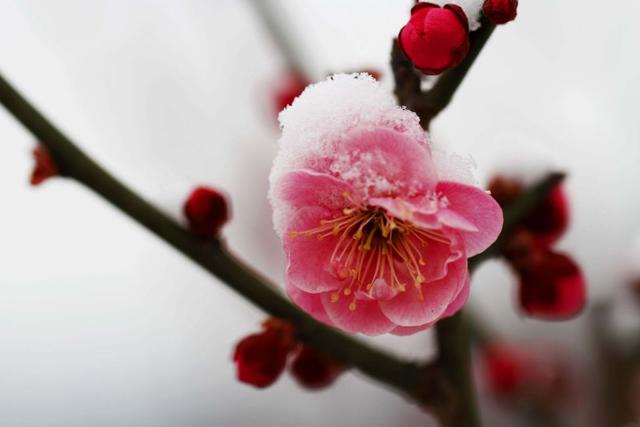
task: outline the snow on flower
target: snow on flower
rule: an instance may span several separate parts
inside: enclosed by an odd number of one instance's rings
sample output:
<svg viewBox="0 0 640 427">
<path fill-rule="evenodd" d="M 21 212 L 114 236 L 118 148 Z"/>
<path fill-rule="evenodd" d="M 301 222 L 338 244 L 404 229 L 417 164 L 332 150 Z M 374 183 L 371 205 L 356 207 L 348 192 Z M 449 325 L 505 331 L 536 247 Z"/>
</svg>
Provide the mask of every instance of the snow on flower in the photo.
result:
<svg viewBox="0 0 640 427">
<path fill-rule="evenodd" d="M 282 240 L 287 259 L 286 288 L 291 299 L 317 319 L 346 331 L 374 335 L 389 333 L 404 335 L 426 329 L 440 319 L 454 314 L 465 304 L 469 291 L 468 258 L 486 249 L 496 238 L 502 226 L 502 211 L 493 198 L 479 188 L 458 182 L 441 180 L 424 133 L 415 114 L 396 105 L 394 98 L 367 74 L 340 74 L 308 87 L 297 100 L 280 114 L 282 134 L 270 179 L 270 198 L 274 212 L 275 229 Z"/>
</svg>

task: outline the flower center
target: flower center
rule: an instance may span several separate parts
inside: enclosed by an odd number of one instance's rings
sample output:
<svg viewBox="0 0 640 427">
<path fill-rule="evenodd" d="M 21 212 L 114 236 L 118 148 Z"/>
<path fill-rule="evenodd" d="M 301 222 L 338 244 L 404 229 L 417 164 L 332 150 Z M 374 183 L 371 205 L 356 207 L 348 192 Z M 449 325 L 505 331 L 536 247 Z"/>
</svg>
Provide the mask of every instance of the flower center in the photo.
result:
<svg viewBox="0 0 640 427">
<path fill-rule="evenodd" d="M 383 208 L 372 206 L 358 206 L 343 209 L 342 215 L 329 220 L 323 219 L 317 227 L 302 231 L 289 231 L 290 238 L 315 236 L 319 241 L 328 238 L 336 238 L 336 244 L 329 261 L 330 265 L 335 266 L 338 276 L 343 279 L 349 279 L 341 289 L 331 294 L 331 302 L 337 302 L 342 295 L 354 297 L 348 308 L 352 311 L 357 307 L 356 301 L 358 296 L 377 299 L 383 291 L 389 296 L 407 290 L 407 278 L 417 289 L 418 300 L 423 300 L 421 286 L 425 279 L 420 270 L 428 264 L 421 253 L 431 240 L 448 245 L 452 242 L 439 232 L 420 228 L 408 221 L 397 219 L 387 213 Z M 344 198 L 349 198 L 347 193 Z"/>
</svg>

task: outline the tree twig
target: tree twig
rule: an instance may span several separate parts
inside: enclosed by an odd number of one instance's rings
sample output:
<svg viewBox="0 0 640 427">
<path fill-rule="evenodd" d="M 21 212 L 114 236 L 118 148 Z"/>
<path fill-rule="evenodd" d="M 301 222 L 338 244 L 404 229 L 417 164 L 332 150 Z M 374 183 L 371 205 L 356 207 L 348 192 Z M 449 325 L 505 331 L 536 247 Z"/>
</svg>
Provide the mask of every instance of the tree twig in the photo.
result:
<svg viewBox="0 0 640 427">
<path fill-rule="evenodd" d="M 280 52 L 290 70 L 306 78 L 310 81 L 311 80 L 309 71 L 305 65 L 305 62 L 301 60 L 301 55 L 299 50 L 282 22 L 284 19 L 283 13 L 274 6 L 274 0 L 247 0 L 251 5 L 255 11 L 258 17 L 263 24 L 265 29 Z"/>
</svg>

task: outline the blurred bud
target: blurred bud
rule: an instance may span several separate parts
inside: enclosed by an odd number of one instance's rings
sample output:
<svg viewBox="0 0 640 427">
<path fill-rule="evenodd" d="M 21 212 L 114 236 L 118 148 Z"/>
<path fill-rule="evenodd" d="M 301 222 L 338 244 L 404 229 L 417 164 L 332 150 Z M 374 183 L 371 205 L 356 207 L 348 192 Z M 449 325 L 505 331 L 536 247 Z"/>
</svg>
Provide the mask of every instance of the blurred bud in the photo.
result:
<svg viewBox="0 0 640 427">
<path fill-rule="evenodd" d="M 287 321 L 276 319 L 271 319 L 263 324 L 264 330 L 260 333 L 247 336 L 236 345 L 233 359 L 236 365 L 237 377 L 239 381 L 260 388 L 264 388 L 274 383 L 284 370 L 289 355 L 295 345 L 293 326 Z"/>
<path fill-rule="evenodd" d="M 307 345 L 303 345 L 293 361 L 291 368 L 291 373 L 298 383 L 304 387 L 311 389 L 318 389 L 326 387 L 333 383 L 343 370 L 342 365 L 330 356 Z"/>
<path fill-rule="evenodd" d="M 492 196 L 503 208 L 517 199 L 521 194 L 523 190 L 522 185 L 516 180 L 502 176 L 496 176 L 489 182 L 489 190 Z"/>
<path fill-rule="evenodd" d="M 514 347 L 505 343 L 497 342 L 493 342 L 486 346 L 481 353 L 482 373 L 491 391 L 499 398 L 511 398 L 520 391 L 525 381 L 526 369 L 527 369 L 526 362 L 519 351 Z"/>
<path fill-rule="evenodd" d="M 563 354 L 550 344 L 537 343 L 526 346 L 510 342 L 498 341 L 492 341 L 480 351 L 480 362 L 481 374 L 489 389 L 498 400 L 511 402 L 525 400 L 539 407 L 551 407 L 570 401 L 573 385 L 575 379 L 566 362 Z"/>
<path fill-rule="evenodd" d="M 401 30 L 398 37 L 399 46 L 404 53 L 413 63 L 416 68 L 426 74 L 438 74 L 459 64 L 467 54 L 469 47 L 469 30 L 467 18 L 463 11 L 459 6 L 448 4 L 443 7 L 429 3 L 419 3 L 412 7 L 410 20 Z"/>
<path fill-rule="evenodd" d="M 586 300 L 586 286 L 581 270 L 575 262 L 567 256 L 549 251 L 536 251 L 530 258 L 528 264 L 517 271 L 520 279 L 519 294 L 519 299 L 522 310 L 529 316 L 550 320 L 562 320 L 574 317 L 580 313 L 584 307 Z"/>
<path fill-rule="evenodd" d="M 213 189 L 201 186 L 192 191 L 185 203 L 183 207 L 184 214 L 188 222 L 190 231 L 196 235 L 206 237 L 213 237 L 217 236 L 221 228 L 229 219 L 229 211 L 226 199 L 222 194 Z"/>
<path fill-rule="evenodd" d="M 507 23 L 515 19 L 517 14 L 518 0 L 485 0 L 482 9 L 483 15 L 492 23 L 496 25 Z"/>
<path fill-rule="evenodd" d="M 567 230 L 569 223 L 569 205 L 563 185 L 559 184 L 550 191 L 549 195 L 534 208 L 530 212 L 519 226 L 532 233 L 535 245 L 540 248 L 548 248 L 558 240 Z M 502 176 L 498 176 L 491 180 L 489 185 L 489 189 L 492 195 L 503 208 L 507 206 L 514 201 L 522 194 L 524 190 L 521 184 L 516 180 Z"/>
<path fill-rule="evenodd" d="M 40 184 L 49 178 L 58 175 L 58 169 L 53 159 L 45 147 L 39 144 L 34 148 L 32 152 L 35 164 L 30 179 L 31 185 L 35 186 Z"/>
<path fill-rule="evenodd" d="M 567 230 L 569 223 L 569 206 L 564 188 L 560 183 L 554 187 L 549 194 L 527 217 L 524 222 L 524 226 L 534 234 L 537 246 L 542 247 L 548 247 L 556 242 Z"/>
<path fill-rule="evenodd" d="M 292 71 L 282 76 L 278 82 L 272 96 L 273 96 L 273 107 L 276 115 L 288 106 L 292 104 L 296 97 L 298 97 L 310 83 L 305 76 L 298 72 Z"/>
</svg>

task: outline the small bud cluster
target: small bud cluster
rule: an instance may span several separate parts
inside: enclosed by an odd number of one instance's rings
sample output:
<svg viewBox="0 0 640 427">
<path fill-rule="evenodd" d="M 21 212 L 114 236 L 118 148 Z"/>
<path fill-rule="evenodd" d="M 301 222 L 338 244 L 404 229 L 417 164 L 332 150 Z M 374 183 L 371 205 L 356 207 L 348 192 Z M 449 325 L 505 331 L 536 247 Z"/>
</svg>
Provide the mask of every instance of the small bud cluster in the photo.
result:
<svg viewBox="0 0 640 427">
<path fill-rule="evenodd" d="M 567 363 L 566 355 L 543 343 L 523 344 L 506 341 L 491 341 L 481 349 L 479 356 L 480 367 L 482 376 L 490 392 L 499 400 L 506 403 L 517 401 L 533 404 L 539 408 L 550 408 L 569 401 L 573 392 L 575 380 Z"/>
<path fill-rule="evenodd" d="M 507 238 L 502 250 L 504 256 L 519 277 L 519 302 L 522 310 L 529 316 L 551 320 L 559 320 L 571 318 L 580 313 L 585 304 L 586 297 L 585 282 L 580 268 L 572 258 L 553 249 L 554 244 L 565 232 L 569 223 L 569 211 L 567 199 L 563 188 L 559 183 L 542 202 L 541 201 Z M 502 207 L 509 206 L 524 190 L 518 181 L 504 177 L 495 177 L 490 184 L 489 188 L 493 196 Z"/>
<path fill-rule="evenodd" d="M 318 389 L 328 386 L 333 383 L 343 370 L 342 365 L 326 354 L 307 344 L 302 344 L 296 340 L 293 326 L 287 320 L 275 319 L 269 319 L 263 323 L 263 330 L 259 333 L 250 335 L 241 340 L 236 346 L 233 358 L 236 366 L 238 381 L 260 388 L 264 388 L 274 383 L 284 371 L 288 364 L 290 373 L 301 386 L 310 389 Z"/>
</svg>

